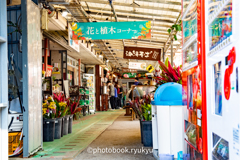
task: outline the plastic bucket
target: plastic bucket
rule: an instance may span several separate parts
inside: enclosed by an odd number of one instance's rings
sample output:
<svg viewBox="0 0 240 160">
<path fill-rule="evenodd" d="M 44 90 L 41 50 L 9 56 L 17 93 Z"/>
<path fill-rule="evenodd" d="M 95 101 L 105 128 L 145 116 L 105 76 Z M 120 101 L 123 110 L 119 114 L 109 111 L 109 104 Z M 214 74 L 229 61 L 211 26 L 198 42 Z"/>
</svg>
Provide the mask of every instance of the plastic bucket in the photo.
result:
<svg viewBox="0 0 240 160">
<path fill-rule="evenodd" d="M 80 105 L 84 105 L 85 103 L 83 99 L 80 100 Z"/>
<path fill-rule="evenodd" d="M 46 142 L 54 141 L 55 127 L 55 119 L 44 119 L 43 122 L 43 141 Z"/>
<path fill-rule="evenodd" d="M 89 94 L 89 90 L 85 90 L 85 93 L 88 94 Z"/>
<path fill-rule="evenodd" d="M 80 94 L 84 94 L 84 89 L 82 88 L 79 89 L 80 93 Z"/>
<path fill-rule="evenodd" d="M 68 129 L 69 119 L 69 115 L 65 115 L 67 116 L 63 117 L 64 121 L 63 128 L 63 135 L 67 135 L 68 133 Z"/>
<path fill-rule="evenodd" d="M 70 115 L 69 118 L 68 131 L 69 134 L 72 133 L 72 125 L 73 119 L 73 115 Z"/>
<path fill-rule="evenodd" d="M 142 123 L 142 129 L 143 145 L 146 147 L 153 147 L 152 132 L 152 121 L 144 121 L 140 122 Z"/>
<path fill-rule="evenodd" d="M 86 104 L 89 105 L 89 100 L 85 100 Z"/>
<path fill-rule="evenodd" d="M 163 160 L 174 160 L 174 155 L 166 154 L 160 154 L 159 156 L 160 160 L 162 159 Z"/>
<path fill-rule="evenodd" d="M 62 123 L 61 127 L 62 125 L 61 130 L 61 137 L 63 137 L 64 125 L 65 120 L 63 116 L 62 118 Z"/>
<path fill-rule="evenodd" d="M 143 139 L 142 128 L 142 122 L 139 118 L 140 124 L 140 129 L 141 139 L 141 143 L 143 143 Z"/>
<path fill-rule="evenodd" d="M 55 132 L 54 139 L 60 139 L 61 138 L 62 124 L 62 117 L 60 118 L 56 118 L 55 121 Z"/>
</svg>

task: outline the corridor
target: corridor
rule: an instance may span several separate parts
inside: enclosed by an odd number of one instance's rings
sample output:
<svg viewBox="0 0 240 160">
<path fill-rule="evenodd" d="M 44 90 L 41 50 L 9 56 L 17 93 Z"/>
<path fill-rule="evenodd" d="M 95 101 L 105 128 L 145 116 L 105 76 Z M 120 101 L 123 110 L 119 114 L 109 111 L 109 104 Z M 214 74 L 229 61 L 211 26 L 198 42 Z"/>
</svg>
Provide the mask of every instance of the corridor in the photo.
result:
<svg viewBox="0 0 240 160">
<path fill-rule="evenodd" d="M 152 148 L 143 147 L 141 143 L 140 129 L 140 125 L 138 120 L 131 121 L 131 117 L 124 116 L 126 110 L 114 110 L 116 111 L 98 112 L 96 114 L 87 116 L 78 121 L 74 121 L 73 128 L 73 133 L 62 137 L 61 140 L 55 140 L 52 142 L 43 142 L 43 151 L 38 151 L 35 155 L 27 159 L 36 160 L 46 160 L 50 159 L 59 160 L 78 160 L 89 159 L 93 160 L 106 159 L 123 159 L 147 159 L 149 160 L 154 159 L 151 152 Z M 17 160 L 23 158 L 10 158 L 10 160 Z"/>
</svg>

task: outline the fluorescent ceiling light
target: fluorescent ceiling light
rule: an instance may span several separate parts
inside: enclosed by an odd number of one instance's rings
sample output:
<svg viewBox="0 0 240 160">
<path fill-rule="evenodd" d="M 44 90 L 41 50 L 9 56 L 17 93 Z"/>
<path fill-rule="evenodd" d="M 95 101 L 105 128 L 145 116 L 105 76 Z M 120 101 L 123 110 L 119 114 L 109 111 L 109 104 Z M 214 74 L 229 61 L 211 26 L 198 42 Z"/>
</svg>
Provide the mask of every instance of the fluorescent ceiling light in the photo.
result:
<svg viewBox="0 0 240 160">
<path fill-rule="evenodd" d="M 67 11 L 63 11 L 62 14 L 63 17 L 66 17 L 68 13 Z"/>
</svg>

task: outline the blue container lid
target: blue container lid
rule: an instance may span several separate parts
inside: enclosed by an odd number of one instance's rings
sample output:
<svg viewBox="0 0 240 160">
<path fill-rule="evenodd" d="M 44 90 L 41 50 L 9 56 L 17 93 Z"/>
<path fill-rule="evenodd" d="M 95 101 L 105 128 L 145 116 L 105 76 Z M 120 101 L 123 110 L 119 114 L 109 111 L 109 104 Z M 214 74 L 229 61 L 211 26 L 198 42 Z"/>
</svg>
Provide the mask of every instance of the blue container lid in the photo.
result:
<svg viewBox="0 0 240 160">
<path fill-rule="evenodd" d="M 182 99 L 182 85 L 177 83 L 171 82 L 167 83 L 166 83 L 158 87 L 158 88 L 155 93 L 154 97 L 154 101 L 152 101 L 152 104 L 155 105 L 168 105 L 166 106 L 173 105 L 181 105 L 183 104 Z"/>
</svg>

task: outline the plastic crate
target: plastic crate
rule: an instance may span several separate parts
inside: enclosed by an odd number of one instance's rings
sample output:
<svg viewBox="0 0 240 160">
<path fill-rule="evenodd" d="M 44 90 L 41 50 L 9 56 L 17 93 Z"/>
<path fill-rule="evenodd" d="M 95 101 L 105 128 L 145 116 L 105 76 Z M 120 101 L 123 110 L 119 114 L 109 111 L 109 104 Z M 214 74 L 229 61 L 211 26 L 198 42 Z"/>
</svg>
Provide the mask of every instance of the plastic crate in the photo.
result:
<svg viewBox="0 0 240 160">
<path fill-rule="evenodd" d="M 18 146 L 20 137 L 21 136 L 21 132 L 10 132 L 12 133 L 8 133 L 8 140 L 9 138 L 8 143 L 8 155 L 12 155 Z M 21 148 L 23 145 L 23 141 L 21 141 L 20 146 Z"/>
</svg>

